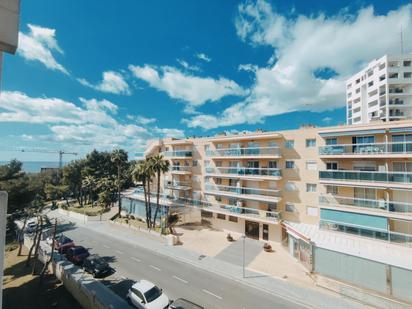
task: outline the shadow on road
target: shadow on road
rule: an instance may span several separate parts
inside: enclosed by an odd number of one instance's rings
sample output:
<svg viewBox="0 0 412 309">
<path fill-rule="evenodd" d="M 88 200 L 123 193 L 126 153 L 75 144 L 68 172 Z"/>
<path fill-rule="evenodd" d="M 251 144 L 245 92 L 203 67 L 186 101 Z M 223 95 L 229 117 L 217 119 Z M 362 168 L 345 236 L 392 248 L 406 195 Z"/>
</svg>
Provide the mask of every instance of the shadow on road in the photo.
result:
<svg viewBox="0 0 412 309">
<path fill-rule="evenodd" d="M 107 286 L 114 292 L 121 297 L 125 299 L 127 295 L 128 291 L 135 282 L 136 281 L 134 281 L 130 279 L 122 279 L 118 280 L 101 280 L 101 283 L 105 284 Z"/>
</svg>

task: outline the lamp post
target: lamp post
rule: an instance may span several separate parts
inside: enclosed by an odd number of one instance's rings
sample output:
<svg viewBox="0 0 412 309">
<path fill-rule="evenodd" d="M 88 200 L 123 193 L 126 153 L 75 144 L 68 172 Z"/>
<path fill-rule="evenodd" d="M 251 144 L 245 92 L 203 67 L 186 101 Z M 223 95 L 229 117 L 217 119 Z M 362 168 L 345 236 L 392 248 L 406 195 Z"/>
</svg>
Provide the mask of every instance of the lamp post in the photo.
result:
<svg viewBox="0 0 412 309">
<path fill-rule="evenodd" d="M 243 240 L 243 257 L 242 261 L 243 267 L 242 266 L 243 270 L 243 278 L 245 278 L 245 242 L 246 236 L 244 235 L 242 236 Z"/>
</svg>

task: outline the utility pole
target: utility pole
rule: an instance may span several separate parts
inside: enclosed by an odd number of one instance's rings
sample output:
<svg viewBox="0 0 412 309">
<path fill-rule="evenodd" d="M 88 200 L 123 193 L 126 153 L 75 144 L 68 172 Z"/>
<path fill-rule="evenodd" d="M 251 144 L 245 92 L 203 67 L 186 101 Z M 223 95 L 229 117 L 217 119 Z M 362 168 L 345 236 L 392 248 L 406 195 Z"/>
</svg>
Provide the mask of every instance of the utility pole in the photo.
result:
<svg viewBox="0 0 412 309">
<path fill-rule="evenodd" d="M 242 236 L 243 240 L 243 278 L 245 278 L 245 242 L 246 236 L 244 235 Z"/>
<path fill-rule="evenodd" d="M 401 24 L 400 38 L 400 42 L 401 54 L 405 53 L 404 52 L 404 48 L 403 44 L 404 46 L 403 39 L 403 28 Z"/>
</svg>

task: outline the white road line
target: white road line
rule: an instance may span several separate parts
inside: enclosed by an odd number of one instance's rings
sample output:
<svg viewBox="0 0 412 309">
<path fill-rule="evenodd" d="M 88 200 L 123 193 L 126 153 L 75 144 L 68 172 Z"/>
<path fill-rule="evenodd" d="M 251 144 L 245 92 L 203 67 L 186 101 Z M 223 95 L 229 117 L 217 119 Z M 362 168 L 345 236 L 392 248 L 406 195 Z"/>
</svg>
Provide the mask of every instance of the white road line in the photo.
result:
<svg viewBox="0 0 412 309">
<path fill-rule="evenodd" d="M 129 258 L 137 262 L 141 262 L 141 260 L 135 257 L 131 257 Z"/>
<path fill-rule="evenodd" d="M 205 289 L 202 290 L 202 291 L 217 298 L 221 300 L 222 298 L 222 297 L 211 292 Z"/>
<path fill-rule="evenodd" d="M 155 266 L 151 265 L 149 265 L 150 267 L 158 271 L 161 271 L 161 269 Z"/>
<path fill-rule="evenodd" d="M 104 245 L 102 246 L 108 249 L 110 249 L 110 247 L 106 245 Z"/>
<path fill-rule="evenodd" d="M 173 275 L 172 277 L 175 279 L 187 284 L 189 282 L 183 279 Z"/>
<path fill-rule="evenodd" d="M 115 252 L 119 254 L 123 254 L 123 252 L 118 250 L 115 250 Z"/>
</svg>

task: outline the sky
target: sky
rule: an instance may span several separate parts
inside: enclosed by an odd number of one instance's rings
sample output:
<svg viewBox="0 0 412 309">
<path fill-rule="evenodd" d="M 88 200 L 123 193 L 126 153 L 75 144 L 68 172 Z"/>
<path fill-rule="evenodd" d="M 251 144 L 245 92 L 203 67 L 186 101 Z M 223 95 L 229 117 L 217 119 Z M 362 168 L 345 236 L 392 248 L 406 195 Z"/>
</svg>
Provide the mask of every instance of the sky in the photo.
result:
<svg viewBox="0 0 412 309">
<path fill-rule="evenodd" d="M 327 126 L 345 123 L 345 80 L 372 60 L 388 53 L 400 54 L 400 33 L 403 28 L 404 50 L 410 53 L 412 49 L 412 5 L 405 1 L 330 1 L 208 0 L 186 1 L 182 0 L 122 1 L 41 0 L 37 1 L 22 1 L 18 52 L 14 55 L 4 55 L 2 86 L 0 97 L 0 161 L 15 158 L 26 161 L 57 160 L 57 154 L 3 151 L 17 148 L 67 151 L 79 153 L 78 158 L 92 150 L 126 149 L 130 155 L 142 151 L 150 140 L 166 137 L 210 136 L 222 132 L 295 129 L 304 124 Z M 67 154 L 65 161 L 75 158 Z"/>
</svg>

